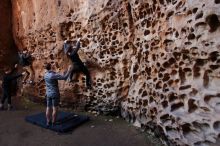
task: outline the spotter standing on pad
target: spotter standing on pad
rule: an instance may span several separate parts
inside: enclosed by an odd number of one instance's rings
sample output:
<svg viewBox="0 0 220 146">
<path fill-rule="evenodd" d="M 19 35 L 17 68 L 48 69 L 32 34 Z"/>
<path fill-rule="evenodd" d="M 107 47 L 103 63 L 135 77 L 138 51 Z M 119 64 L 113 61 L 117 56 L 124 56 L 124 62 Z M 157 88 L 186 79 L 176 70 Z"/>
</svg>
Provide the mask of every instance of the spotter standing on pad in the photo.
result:
<svg viewBox="0 0 220 146">
<path fill-rule="evenodd" d="M 52 72 L 52 67 L 49 63 L 45 66 L 46 72 L 44 76 L 45 81 L 46 85 L 46 92 L 47 106 L 46 110 L 47 126 L 51 125 L 50 124 L 54 125 L 56 121 L 57 113 L 57 107 L 59 103 L 60 98 L 60 94 L 58 84 L 58 80 L 66 80 L 68 78 L 70 70 L 70 67 L 68 70 L 64 75 L 60 75 L 60 74 L 53 71 Z"/>
</svg>

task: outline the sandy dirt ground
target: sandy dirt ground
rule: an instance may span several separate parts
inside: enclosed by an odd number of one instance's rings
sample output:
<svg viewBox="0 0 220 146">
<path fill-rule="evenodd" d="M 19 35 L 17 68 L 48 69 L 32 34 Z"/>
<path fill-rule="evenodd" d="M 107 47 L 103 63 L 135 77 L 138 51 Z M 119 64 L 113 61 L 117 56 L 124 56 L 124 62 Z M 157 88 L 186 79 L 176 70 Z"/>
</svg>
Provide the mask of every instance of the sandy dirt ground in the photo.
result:
<svg viewBox="0 0 220 146">
<path fill-rule="evenodd" d="M 65 134 L 59 134 L 50 130 L 41 128 L 37 126 L 28 123 L 24 121 L 25 116 L 31 115 L 43 111 L 45 107 L 31 106 L 34 108 L 19 108 L 14 107 L 14 110 L 10 111 L 0 111 L 0 146 L 161 146 L 160 140 L 156 138 L 151 135 L 147 134 L 131 125 L 122 119 L 117 117 L 101 116 L 95 116 L 89 113 L 79 113 L 88 115 L 91 119 L 89 122 L 85 123 L 72 131 L 71 133 Z"/>
</svg>

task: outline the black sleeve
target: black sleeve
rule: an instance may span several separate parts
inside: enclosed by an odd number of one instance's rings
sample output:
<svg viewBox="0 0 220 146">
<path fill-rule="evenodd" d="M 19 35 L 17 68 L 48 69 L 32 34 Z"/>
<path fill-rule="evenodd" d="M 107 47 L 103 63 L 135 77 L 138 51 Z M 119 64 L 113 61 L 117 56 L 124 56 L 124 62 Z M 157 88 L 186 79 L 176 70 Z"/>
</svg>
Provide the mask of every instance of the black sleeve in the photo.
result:
<svg viewBox="0 0 220 146">
<path fill-rule="evenodd" d="M 18 75 L 11 76 L 10 79 L 10 80 L 14 80 L 22 76 L 22 74 L 18 74 Z"/>
<path fill-rule="evenodd" d="M 13 74 L 15 72 L 16 68 L 14 67 L 10 73 L 11 74 Z"/>
</svg>

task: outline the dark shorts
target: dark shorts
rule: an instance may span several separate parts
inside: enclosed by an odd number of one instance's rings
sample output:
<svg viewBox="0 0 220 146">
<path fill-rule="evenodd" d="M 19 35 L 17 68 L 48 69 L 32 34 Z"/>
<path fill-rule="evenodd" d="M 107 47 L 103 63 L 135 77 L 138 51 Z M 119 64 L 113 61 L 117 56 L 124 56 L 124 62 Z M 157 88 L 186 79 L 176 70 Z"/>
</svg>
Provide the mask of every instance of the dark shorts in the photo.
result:
<svg viewBox="0 0 220 146">
<path fill-rule="evenodd" d="M 47 107 L 57 107 L 59 104 L 60 98 L 54 97 L 48 97 L 46 98 L 47 100 Z"/>
</svg>

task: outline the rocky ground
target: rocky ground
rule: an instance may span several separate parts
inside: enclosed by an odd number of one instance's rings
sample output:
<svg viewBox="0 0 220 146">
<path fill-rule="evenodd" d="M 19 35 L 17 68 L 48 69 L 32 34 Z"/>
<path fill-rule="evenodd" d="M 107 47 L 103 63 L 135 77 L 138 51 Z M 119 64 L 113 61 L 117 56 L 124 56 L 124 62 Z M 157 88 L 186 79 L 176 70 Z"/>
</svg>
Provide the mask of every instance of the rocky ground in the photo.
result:
<svg viewBox="0 0 220 146">
<path fill-rule="evenodd" d="M 24 117 L 44 110 L 44 106 L 38 105 L 27 101 L 23 101 L 23 104 L 16 105 L 12 111 L 0 111 L 0 122 L 1 120 L 0 129 L 0 145 L 9 146 L 37 146 L 41 145 L 48 146 L 161 146 L 160 140 L 149 134 L 133 127 L 133 126 L 127 123 L 122 119 L 117 117 L 95 116 L 89 113 L 80 113 L 82 114 L 86 114 L 90 116 L 91 120 L 76 129 L 71 133 L 63 135 L 47 130 L 25 122 Z M 14 98 L 14 103 L 21 99 Z"/>
</svg>

